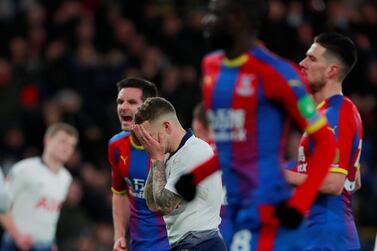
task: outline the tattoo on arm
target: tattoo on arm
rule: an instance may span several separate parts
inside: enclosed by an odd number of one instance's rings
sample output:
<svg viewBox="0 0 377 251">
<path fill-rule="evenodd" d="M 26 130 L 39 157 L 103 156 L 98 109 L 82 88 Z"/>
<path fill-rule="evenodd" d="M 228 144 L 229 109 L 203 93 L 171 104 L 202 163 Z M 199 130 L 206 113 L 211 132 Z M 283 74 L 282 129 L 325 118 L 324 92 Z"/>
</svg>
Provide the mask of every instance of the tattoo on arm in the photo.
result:
<svg viewBox="0 0 377 251">
<path fill-rule="evenodd" d="M 145 197 L 148 208 L 153 211 L 157 211 L 158 210 L 153 196 L 153 168 L 150 168 L 150 170 L 147 179 L 146 184 L 144 188 L 144 197 Z"/>
<path fill-rule="evenodd" d="M 182 200 L 182 198 L 174 193 L 164 188 L 167 182 L 166 178 L 165 169 L 165 164 L 160 161 L 155 161 L 153 164 L 153 192 L 154 200 L 159 211 L 164 215 L 171 213 L 173 210 L 177 208 Z"/>
</svg>

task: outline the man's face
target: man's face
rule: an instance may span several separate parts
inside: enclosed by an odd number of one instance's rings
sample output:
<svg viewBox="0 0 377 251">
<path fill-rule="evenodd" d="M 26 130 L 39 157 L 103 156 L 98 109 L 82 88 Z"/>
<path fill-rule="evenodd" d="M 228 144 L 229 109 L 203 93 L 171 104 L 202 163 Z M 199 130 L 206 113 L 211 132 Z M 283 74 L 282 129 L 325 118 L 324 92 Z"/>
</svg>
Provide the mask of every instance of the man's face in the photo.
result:
<svg viewBox="0 0 377 251">
<path fill-rule="evenodd" d="M 227 0 L 211 0 L 209 4 L 209 11 L 203 19 L 203 35 L 205 39 L 210 50 L 224 49 L 225 50 L 229 49 L 233 43 L 233 36 L 230 30 L 230 13 L 229 6 L 227 6 Z"/>
<path fill-rule="evenodd" d="M 169 144 L 169 136 L 164 126 L 163 121 L 162 121 L 158 119 L 155 122 L 154 120 L 151 124 L 149 121 L 145 121 L 141 124 L 147 132 L 148 133 L 157 141 L 158 141 L 161 143 L 159 138 L 159 134 L 161 135 L 166 139 L 166 143 Z M 165 153 L 167 153 L 168 147 L 168 145 L 165 145 Z"/>
<path fill-rule="evenodd" d="M 321 90 L 324 86 L 326 82 L 326 72 L 328 69 L 328 63 L 324 55 L 326 50 L 326 49 L 317 43 L 313 43 L 307 52 L 305 58 L 299 63 L 301 70 L 304 74 L 308 80 L 311 87 L 312 92 L 315 93 Z"/>
<path fill-rule="evenodd" d="M 58 161 L 58 162 L 65 163 L 71 158 L 77 144 L 77 139 L 73 136 L 69 134 L 64 131 L 57 131 L 53 136 L 45 138 L 45 147 L 44 151 L 54 159 Z"/>
<path fill-rule="evenodd" d="M 122 130 L 127 130 L 127 131 L 131 130 L 133 125 L 134 125 L 134 116 L 137 111 L 137 110 L 141 105 L 143 103 L 142 98 L 142 94 L 143 94 L 141 89 L 133 87 L 127 87 L 122 89 L 121 89 L 118 94 L 117 101 L 117 112 L 119 120 L 120 121 Z"/>
</svg>

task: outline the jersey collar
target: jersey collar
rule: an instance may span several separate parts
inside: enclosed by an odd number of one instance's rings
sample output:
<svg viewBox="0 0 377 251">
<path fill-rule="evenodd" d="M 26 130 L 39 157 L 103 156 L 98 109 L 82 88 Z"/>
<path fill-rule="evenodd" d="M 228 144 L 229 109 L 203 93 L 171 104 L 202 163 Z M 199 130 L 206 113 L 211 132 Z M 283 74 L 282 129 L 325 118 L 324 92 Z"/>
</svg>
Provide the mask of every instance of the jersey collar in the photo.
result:
<svg viewBox="0 0 377 251">
<path fill-rule="evenodd" d="M 244 64 L 248 59 L 248 55 L 245 53 L 233 59 L 224 58 L 223 63 L 225 66 L 230 67 L 238 67 Z"/>
<path fill-rule="evenodd" d="M 130 142 L 133 148 L 140 150 L 144 150 L 144 147 L 142 145 L 138 145 L 134 140 L 132 134 L 130 136 Z"/>
<path fill-rule="evenodd" d="M 190 137 L 194 135 L 192 130 L 190 127 L 186 132 L 181 141 L 176 151 L 171 154 L 168 159 L 169 159 L 177 152 L 181 149 Z"/>
<path fill-rule="evenodd" d="M 341 93 L 338 93 L 334 95 L 329 97 L 321 102 L 317 105 L 317 109 L 319 109 L 323 108 L 326 104 L 330 102 L 330 100 L 331 100 L 335 99 L 339 97 L 343 97 L 343 93 L 339 92 Z"/>
</svg>

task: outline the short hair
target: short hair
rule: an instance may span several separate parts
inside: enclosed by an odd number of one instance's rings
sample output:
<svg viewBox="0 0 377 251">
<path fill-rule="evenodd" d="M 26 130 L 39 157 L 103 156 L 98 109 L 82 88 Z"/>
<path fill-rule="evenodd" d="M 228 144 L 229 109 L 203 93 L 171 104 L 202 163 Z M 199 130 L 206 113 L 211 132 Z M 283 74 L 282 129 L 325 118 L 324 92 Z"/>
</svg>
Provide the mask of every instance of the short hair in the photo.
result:
<svg viewBox="0 0 377 251">
<path fill-rule="evenodd" d="M 156 120 L 162 116 L 163 115 L 171 113 L 172 114 L 176 114 L 175 108 L 173 106 L 170 102 L 163 98 L 159 97 L 151 97 L 153 98 L 148 98 L 139 108 L 136 114 L 135 115 L 135 124 L 140 124 L 146 121 L 152 122 Z"/>
<path fill-rule="evenodd" d="M 201 122 L 206 129 L 210 128 L 209 127 L 209 120 L 206 114 L 206 112 L 203 103 L 199 103 L 194 109 L 193 114 L 194 119 L 196 119 Z"/>
<path fill-rule="evenodd" d="M 357 61 L 357 50 L 355 45 L 353 41 L 348 37 L 344 35 L 337 33 L 332 32 L 330 33 L 323 33 L 319 35 L 314 38 L 314 42 L 317 43 L 326 49 L 325 56 L 327 55 L 331 57 L 334 57 L 340 61 L 341 65 L 341 69 L 340 80 L 344 80 L 347 75 L 353 68 Z"/>
<path fill-rule="evenodd" d="M 126 78 L 120 81 L 116 84 L 118 88 L 118 93 L 121 89 L 125 88 L 130 87 L 138 88 L 142 90 L 142 101 L 144 101 L 148 98 L 150 97 L 154 97 L 158 96 L 158 93 L 157 88 L 155 84 L 149 81 L 143 79 L 137 78 L 133 78 L 129 77 L 131 78 Z"/>
<path fill-rule="evenodd" d="M 79 134 L 76 128 L 66 123 L 60 122 L 58 122 L 53 124 L 48 127 L 45 133 L 45 137 L 50 138 L 57 134 L 58 132 L 63 131 L 69 135 L 70 135 L 78 139 L 79 135 Z"/>
<path fill-rule="evenodd" d="M 267 16 L 269 9 L 268 1 L 266 0 L 227 0 L 227 4 L 228 3 L 230 7 L 237 8 L 244 10 L 251 24 L 255 30 L 259 30 L 260 27 Z"/>
</svg>

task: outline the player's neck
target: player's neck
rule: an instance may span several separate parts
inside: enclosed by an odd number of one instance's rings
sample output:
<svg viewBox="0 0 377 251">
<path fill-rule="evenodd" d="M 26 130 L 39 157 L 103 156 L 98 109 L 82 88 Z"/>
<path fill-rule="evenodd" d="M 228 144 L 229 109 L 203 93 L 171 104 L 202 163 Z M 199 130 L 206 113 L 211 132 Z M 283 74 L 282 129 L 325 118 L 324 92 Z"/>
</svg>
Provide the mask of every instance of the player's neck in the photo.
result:
<svg viewBox="0 0 377 251">
<path fill-rule="evenodd" d="M 248 33 L 243 33 L 245 34 L 241 34 L 236 38 L 234 43 L 232 47 L 228 50 L 226 50 L 226 57 L 229 59 L 233 59 L 238 57 L 252 48 L 253 48 L 258 45 L 257 41 L 256 36 Z"/>
<path fill-rule="evenodd" d="M 57 174 L 59 171 L 62 165 L 62 163 L 56 160 L 47 154 L 45 152 L 42 156 L 42 159 L 46 166 L 55 174 Z"/>
<path fill-rule="evenodd" d="M 169 153 L 171 154 L 176 152 L 177 151 L 180 144 L 182 140 L 186 133 L 186 131 L 181 126 L 177 128 L 177 129 L 174 133 L 174 134 L 171 138 Z"/>
<path fill-rule="evenodd" d="M 327 83 L 321 90 L 313 94 L 313 96 L 314 100 L 317 105 L 319 104 L 330 97 L 338 94 L 342 94 L 342 86 L 340 82 L 330 82 L 332 83 Z"/>
</svg>

